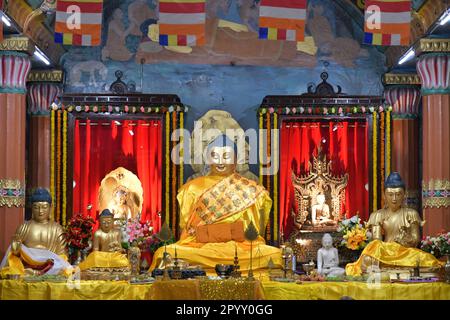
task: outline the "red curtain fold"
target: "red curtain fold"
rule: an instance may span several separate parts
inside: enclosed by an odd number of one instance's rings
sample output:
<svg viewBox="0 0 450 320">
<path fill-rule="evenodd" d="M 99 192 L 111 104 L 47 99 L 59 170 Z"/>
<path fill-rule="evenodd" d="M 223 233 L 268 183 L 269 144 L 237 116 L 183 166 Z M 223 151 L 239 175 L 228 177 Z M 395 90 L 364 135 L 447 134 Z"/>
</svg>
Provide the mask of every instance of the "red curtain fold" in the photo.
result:
<svg viewBox="0 0 450 320">
<path fill-rule="evenodd" d="M 83 120 L 76 119 L 75 123 L 74 138 L 74 164 L 73 213 L 79 212 L 97 219 L 98 213 L 98 194 L 101 181 L 109 172 L 121 166 L 137 175 L 142 184 L 144 201 L 141 215 L 142 221 L 151 221 L 156 232 L 160 230 L 160 221 L 158 214 L 162 207 L 162 125 L 160 120 Z"/>
<path fill-rule="evenodd" d="M 366 121 L 357 120 L 335 121 L 303 120 L 299 119 L 294 121 L 283 121 L 281 126 L 280 139 L 280 225 L 286 236 L 292 231 L 293 223 L 292 211 L 297 212 L 294 196 L 294 190 L 291 179 L 291 170 L 297 174 L 305 174 L 309 171 L 308 164 L 313 154 L 317 155 L 318 145 L 322 147 L 322 153 L 326 154 L 328 160 L 332 160 L 332 173 L 336 175 L 349 174 L 349 180 L 346 190 L 346 199 L 341 210 L 347 213 L 347 218 L 357 214 L 364 220 L 368 220 L 369 212 L 369 199 L 368 186 L 369 182 L 368 167 L 368 138 Z"/>
</svg>

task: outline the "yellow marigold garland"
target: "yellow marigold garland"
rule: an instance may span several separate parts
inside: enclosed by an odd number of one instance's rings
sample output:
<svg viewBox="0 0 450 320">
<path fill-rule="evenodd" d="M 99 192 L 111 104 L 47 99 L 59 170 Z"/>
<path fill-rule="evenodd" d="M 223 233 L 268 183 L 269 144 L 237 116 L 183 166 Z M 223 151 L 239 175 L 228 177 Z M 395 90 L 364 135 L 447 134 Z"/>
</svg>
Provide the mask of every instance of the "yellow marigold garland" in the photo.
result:
<svg viewBox="0 0 450 320">
<path fill-rule="evenodd" d="M 278 116 L 276 112 L 272 115 L 274 116 L 273 120 L 274 138 L 273 146 L 274 154 L 274 169 L 276 170 L 274 173 L 274 188 L 273 192 L 274 196 L 273 195 L 274 211 L 274 221 L 273 219 L 274 229 L 273 240 L 276 241 L 278 240 L 278 159 L 279 155 L 278 132 Z"/>
<path fill-rule="evenodd" d="M 56 153 L 57 151 L 56 158 L 56 200 L 55 204 L 56 208 L 56 221 L 59 222 L 61 217 L 60 212 L 60 199 L 61 173 L 61 111 L 57 111 L 57 118 L 56 145 Z"/>
<path fill-rule="evenodd" d="M 165 210 L 166 208 L 165 213 L 164 221 L 168 223 L 169 222 L 170 212 L 170 200 L 169 196 L 170 190 L 170 113 L 166 111 L 165 128 L 165 144 L 166 142 L 165 149 Z"/>
<path fill-rule="evenodd" d="M 177 186 L 176 188 L 177 182 L 177 168 L 175 162 L 172 162 L 172 192 L 171 196 L 172 204 L 172 231 L 175 236 L 177 228 L 176 220 L 177 214 L 176 200 Z M 177 127 L 177 113 L 173 111 L 172 116 L 172 130 L 175 130 Z M 176 145 L 176 140 L 172 141 L 172 150 Z"/>
<path fill-rule="evenodd" d="M 63 111 L 63 136 L 62 140 L 63 146 L 63 156 L 62 189 L 62 223 L 64 227 L 66 224 L 66 208 L 67 202 L 66 204 L 67 186 L 66 184 L 67 180 L 67 119 L 68 113 L 67 111 Z"/>
<path fill-rule="evenodd" d="M 55 214 L 55 180 L 55 126 L 55 110 L 51 110 L 50 117 L 51 134 L 50 141 L 50 193 L 52 198 L 51 219 L 54 222 Z"/>
<path fill-rule="evenodd" d="M 272 164 L 270 163 L 271 153 L 271 133 L 270 114 L 268 111 L 266 114 L 266 137 L 267 141 L 266 168 L 267 172 L 266 173 L 266 188 L 270 196 L 271 194 L 271 185 L 270 181 L 271 177 L 269 170 L 268 170 Z M 267 239 L 270 239 L 271 235 L 271 223 L 270 215 L 269 217 L 266 229 L 267 233 L 266 234 Z"/>
<path fill-rule="evenodd" d="M 373 211 L 377 211 L 377 113 L 375 110 L 373 113 L 373 142 L 372 140 L 373 146 L 373 196 Z"/>
<path fill-rule="evenodd" d="M 263 185 L 263 174 L 262 176 L 263 170 L 263 163 L 262 165 L 263 159 L 263 135 L 262 137 L 263 129 L 263 120 L 262 115 L 263 114 L 259 113 L 259 181 L 260 185 Z"/>
<path fill-rule="evenodd" d="M 182 112 L 181 111 L 179 116 L 180 120 L 180 175 L 179 179 L 180 183 L 180 186 L 182 186 L 184 181 L 184 138 L 183 134 L 184 124 L 184 113 Z"/>
<path fill-rule="evenodd" d="M 390 138 L 391 132 L 391 112 L 389 108 L 386 112 L 386 175 L 387 177 L 390 173 L 391 169 L 391 136 Z"/>
</svg>

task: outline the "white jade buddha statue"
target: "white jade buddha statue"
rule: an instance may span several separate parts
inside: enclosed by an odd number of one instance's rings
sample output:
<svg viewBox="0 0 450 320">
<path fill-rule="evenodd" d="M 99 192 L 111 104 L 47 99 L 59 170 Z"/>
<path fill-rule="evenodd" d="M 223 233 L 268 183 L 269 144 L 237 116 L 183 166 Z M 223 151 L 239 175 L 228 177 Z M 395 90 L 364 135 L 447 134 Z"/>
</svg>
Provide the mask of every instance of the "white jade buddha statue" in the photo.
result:
<svg viewBox="0 0 450 320">
<path fill-rule="evenodd" d="M 345 269 L 338 267 L 339 261 L 338 253 L 337 249 L 332 246 L 333 241 L 330 234 L 326 233 L 322 239 L 322 248 L 319 249 L 317 253 L 317 261 L 318 273 L 322 275 L 329 276 L 339 276 L 345 274 Z"/>
</svg>

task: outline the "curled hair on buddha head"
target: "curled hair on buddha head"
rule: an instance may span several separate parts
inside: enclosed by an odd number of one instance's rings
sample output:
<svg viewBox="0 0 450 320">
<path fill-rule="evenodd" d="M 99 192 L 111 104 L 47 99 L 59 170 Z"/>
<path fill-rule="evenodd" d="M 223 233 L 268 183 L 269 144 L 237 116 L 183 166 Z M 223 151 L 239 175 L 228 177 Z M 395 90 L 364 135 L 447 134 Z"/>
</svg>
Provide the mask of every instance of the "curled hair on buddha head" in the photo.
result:
<svg viewBox="0 0 450 320">
<path fill-rule="evenodd" d="M 37 188 L 33 193 L 31 197 L 31 203 L 40 202 L 46 202 L 50 204 L 52 203 L 52 198 L 48 190 L 44 188 Z"/>
<path fill-rule="evenodd" d="M 405 184 L 400 175 L 398 172 L 393 172 L 386 178 L 385 182 L 384 187 L 385 185 L 385 189 L 390 188 L 400 188 L 405 189 Z"/>
<path fill-rule="evenodd" d="M 104 209 L 101 213 L 99 217 L 100 218 L 109 217 L 113 217 L 113 215 L 109 209 Z"/>
</svg>

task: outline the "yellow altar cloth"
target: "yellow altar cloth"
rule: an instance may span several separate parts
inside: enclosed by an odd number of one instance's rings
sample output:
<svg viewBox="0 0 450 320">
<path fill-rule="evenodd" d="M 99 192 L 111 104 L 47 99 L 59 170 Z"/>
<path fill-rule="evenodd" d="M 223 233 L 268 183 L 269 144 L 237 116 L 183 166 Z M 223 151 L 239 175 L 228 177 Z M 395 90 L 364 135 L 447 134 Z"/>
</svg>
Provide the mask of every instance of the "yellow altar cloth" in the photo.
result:
<svg viewBox="0 0 450 320">
<path fill-rule="evenodd" d="M 80 270 L 86 270 L 92 268 L 124 268 L 129 267 L 129 262 L 125 254 L 118 252 L 112 252 L 92 251 L 84 261 L 79 264 Z"/>
<path fill-rule="evenodd" d="M 415 267 L 418 259 L 420 262 L 420 267 L 431 268 L 439 268 L 444 265 L 432 255 L 416 248 L 408 248 L 394 242 L 385 242 L 378 240 L 374 240 L 368 244 L 357 261 L 346 265 L 346 274 L 354 276 L 361 274 L 361 265 L 363 260 L 363 256 L 366 255 L 376 259 L 386 265 L 396 267 Z"/>
<path fill-rule="evenodd" d="M 334 300 L 349 296 L 356 300 L 450 300 L 450 285 L 442 282 L 428 283 L 382 283 L 379 288 L 369 288 L 365 282 L 306 282 L 302 284 L 261 281 L 263 297 L 268 300 Z M 0 300 L 125 300 L 142 300 L 155 297 L 154 284 L 132 285 L 125 281 L 81 281 L 79 288 L 71 288 L 65 283 L 43 282 L 28 282 L 17 280 L 0 280 Z M 175 282 L 175 286 L 183 286 L 183 281 Z M 192 296 L 193 300 L 197 296 Z"/>
</svg>

